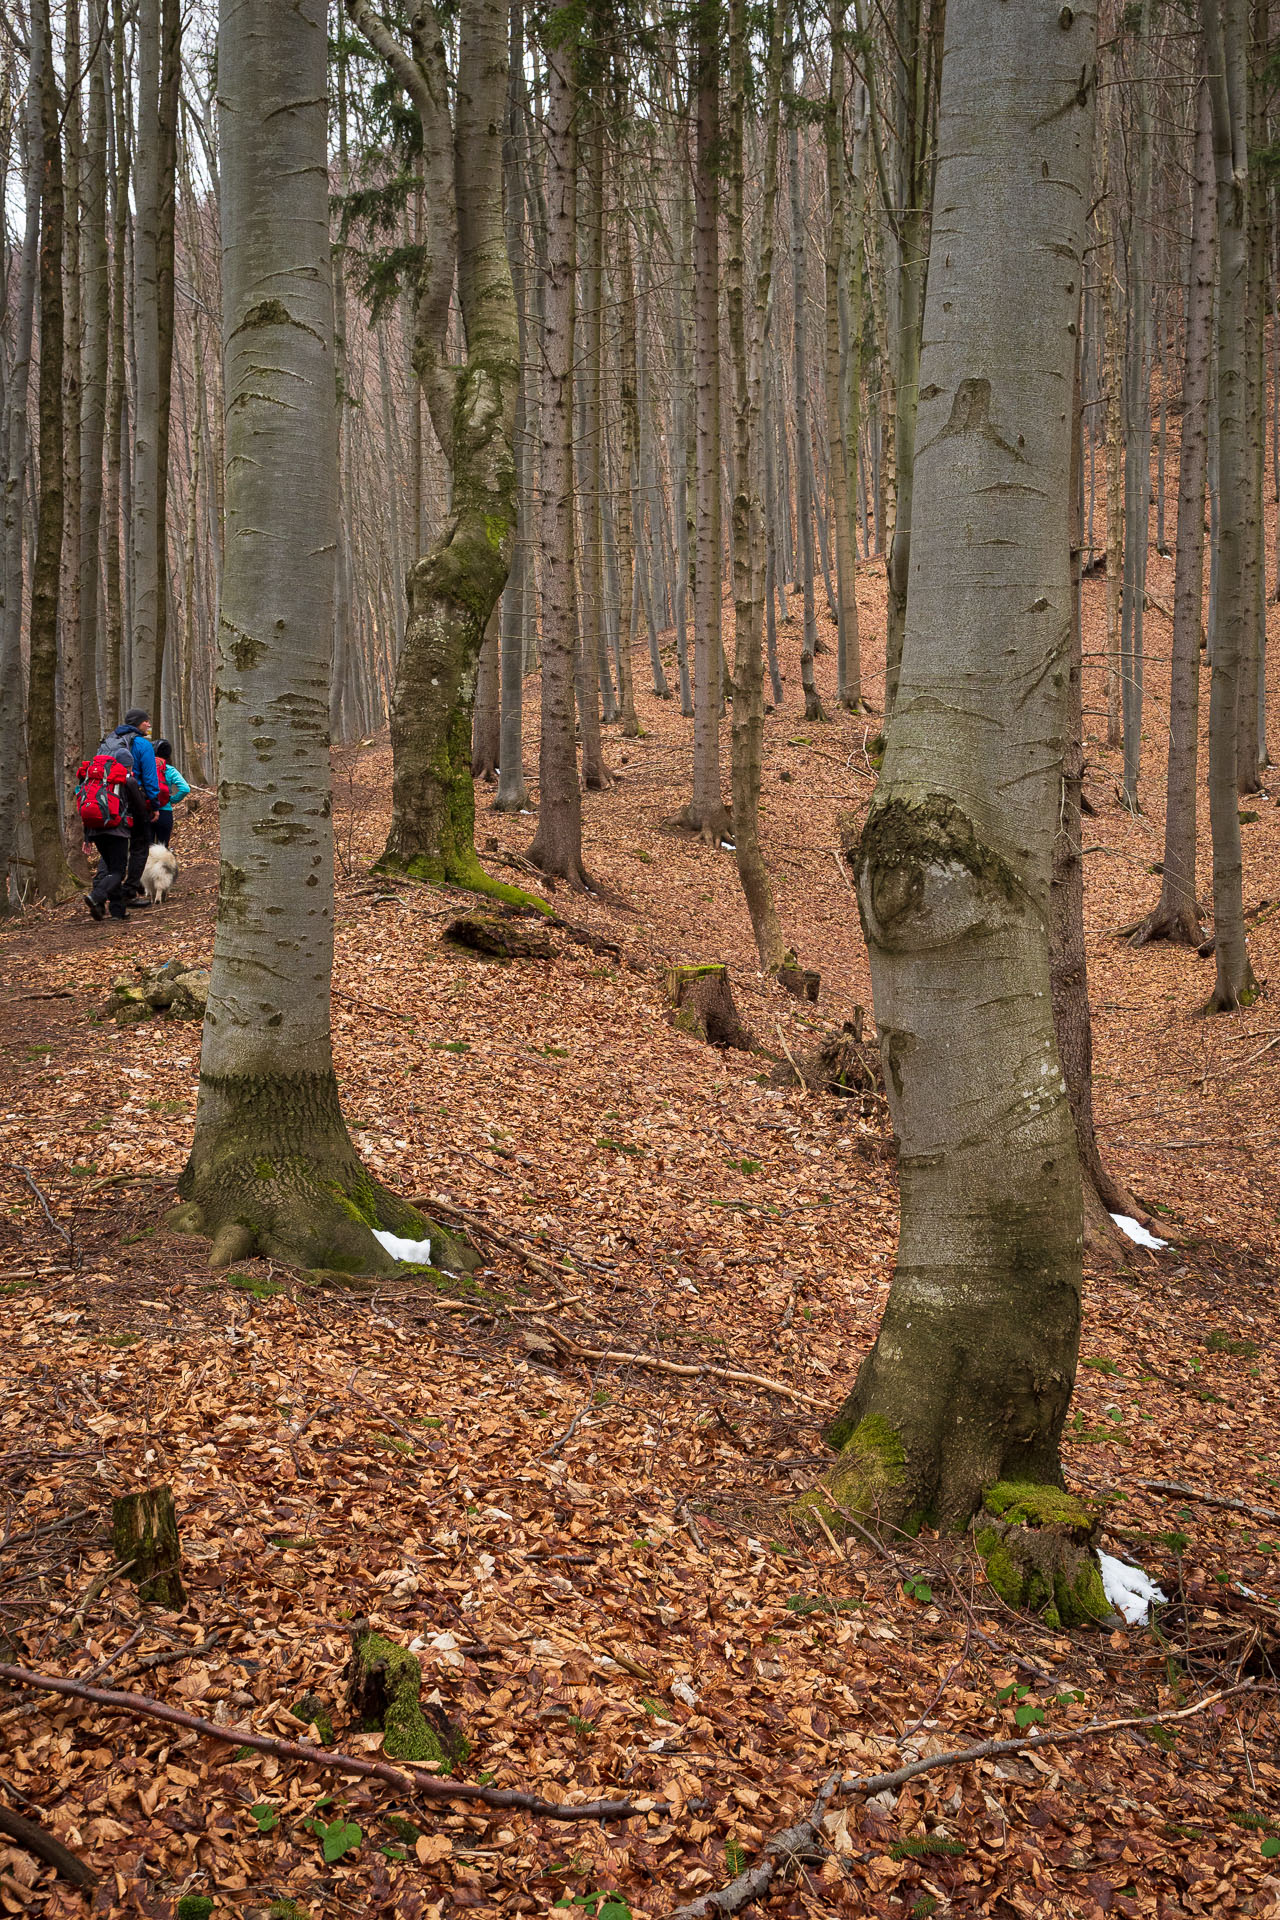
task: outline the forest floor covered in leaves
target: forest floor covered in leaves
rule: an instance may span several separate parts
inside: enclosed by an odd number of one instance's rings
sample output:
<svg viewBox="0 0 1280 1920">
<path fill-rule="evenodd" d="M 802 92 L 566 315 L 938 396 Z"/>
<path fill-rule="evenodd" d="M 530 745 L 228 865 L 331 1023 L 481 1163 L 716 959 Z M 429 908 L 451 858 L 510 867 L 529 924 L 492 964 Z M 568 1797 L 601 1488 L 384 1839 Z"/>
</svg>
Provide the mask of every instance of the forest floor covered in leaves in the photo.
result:
<svg viewBox="0 0 1280 1920">
<path fill-rule="evenodd" d="M 726 959 L 742 1019 L 768 1054 L 796 1052 L 870 1002 L 867 968 L 836 821 L 868 804 L 872 717 L 801 723 L 795 620 L 784 631 L 788 709 L 768 719 L 762 832 L 789 938 L 823 980 L 819 1005 L 802 1007 L 759 978 L 732 857 L 662 831 L 687 792 L 690 730 L 674 706 L 641 693 L 642 739 L 607 742 L 616 786 L 585 801 L 587 863 L 621 905 L 559 895 L 555 960 L 487 961 L 441 938 L 459 899 L 369 878 L 388 820 L 387 741 L 334 753 L 339 886 L 333 1022 L 343 1101 L 367 1162 L 387 1184 L 487 1222 L 475 1291 L 390 1284 L 369 1295 L 324 1292 L 260 1260 L 220 1277 L 158 1225 L 188 1151 L 198 1073 L 199 1027 L 163 1019 L 121 1029 L 100 1014 L 110 981 L 138 964 L 210 955 L 217 869 L 214 809 L 178 822 L 183 871 L 170 905 L 112 928 L 73 908 L 33 912 L 0 932 L 0 1622 L 8 1661 L 149 1694 L 211 1721 L 301 1739 L 323 1700 L 344 1753 L 375 1757 L 381 1740 L 348 1721 L 343 1680 L 352 1620 L 367 1619 L 420 1654 L 425 1686 L 471 1742 L 462 1777 L 572 1802 L 610 1793 L 659 1803 L 633 1820 L 558 1826 L 524 1813 L 413 1806 L 389 1787 L 49 1695 L 0 1699 L 0 1805 L 36 1812 L 99 1876 L 83 1896 L 14 1846 L 0 1852 L 4 1912 L 171 1916 L 182 1893 L 213 1894 L 218 1915 L 260 1913 L 289 1898 L 310 1915 L 582 1912 L 603 1920 L 657 1916 L 729 1879 L 774 1832 L 803 1817 L 828 1774 L 873 1774 L 988 1737 L 1161 1715 L 1158 1725 L 921 1776 L 896 1794 L 833 1799 L 824 1840 L 770 1895 L 770 1914 L 1265 1914 L 1280 1911 L 1280 1773 L 1272 1663 L 1280 1661 L 1280 1451 L 1276 1443 L 1280 910 L 1280 786 L 1242 804 L 1253 967 L 1273 990 L 1232 1018 L 1201 1019 L 1213 962 L 1116 938 L 1159 893 L 1167 665 L 1150 662 L 1143 816 L 1120 810 L 1098 672 L 1088 672 L 1086 870 L 1097 1106 L 1103 1150 L 1173 1243 L 1088 1273 L 1081 1371 L 1064 1450 L 1070 1484 L 1109 1499 L 1106 1547 L 1150 1571 L 1170 1600 L 1154 1627 L 1059 1635 L 1002 1607 L 965 1541 L 803 1538 L 788 1505 L 823 1469 L 821 1431 L 873 1337 L 893 1266 L 897 1202 L 891 1144 L 878 1105 L 769 1085 L 766 1053 L 718 1052 L 669 1024 L 663 965 Z M 110 1496 L 162 1481 L 172 1485 L 183 1535 L 186 1611 L 140 1608 L 126 1580 L 108 1584 Z M 517 880 L 532 821 L 479 812 L 476 838 L 499 877 Z M 870 567 L 860 581 L 867 635 L 883 634 L 883 577 Z M 1101 646 L 1102 585 L 1089 583 L 1086 647 Z M 1149 613 L 1148 650 L 1168 656 L 1168 621 Z M 1171 564 L 1153 558 L 1151 591 L 1171 601 Z M 1224 1504 L 1154 1490 L 1172 1481 Z"/>
</svg>

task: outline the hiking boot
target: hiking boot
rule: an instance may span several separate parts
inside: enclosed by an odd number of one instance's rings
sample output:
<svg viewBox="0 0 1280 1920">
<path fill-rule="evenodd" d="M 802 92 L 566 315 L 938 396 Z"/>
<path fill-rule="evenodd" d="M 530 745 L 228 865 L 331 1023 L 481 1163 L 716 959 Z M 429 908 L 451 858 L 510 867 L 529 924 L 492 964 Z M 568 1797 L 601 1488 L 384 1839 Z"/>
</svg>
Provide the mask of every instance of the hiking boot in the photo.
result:
<svg viewBox="0 0 1280 1920">
<path fill-rule="evenodd" d="M 87 907 L 92 918 L 96 921 L 102 921 L 106 910 L 103 903 L 94 899 L 92 895 L 86 895 L 83 902 Z"/>
<path fill-rule="evenodd" d="M 123 902 L 114 899 L 109 902 L 109 913 L 111 918 L 122 921 L 128 918 L 128 910 Z"/>
</svg>

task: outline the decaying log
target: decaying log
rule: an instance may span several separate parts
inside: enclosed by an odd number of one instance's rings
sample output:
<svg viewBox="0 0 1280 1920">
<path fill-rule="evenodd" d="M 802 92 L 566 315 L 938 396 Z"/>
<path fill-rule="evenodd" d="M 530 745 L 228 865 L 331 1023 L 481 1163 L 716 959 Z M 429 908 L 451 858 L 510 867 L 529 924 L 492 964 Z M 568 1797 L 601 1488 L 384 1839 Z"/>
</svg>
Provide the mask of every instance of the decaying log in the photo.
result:
<svg viewBox="0 0 1280 1920">
<path fill-rule="evenodd" d="M 554 960 L 556 950 L 547 932 L 539 926 L 522 926 L 498 915 L 469 914 L 456 917 L 445 926 L 444 936 L 447 940 L 483 955 L 505 959 L 537 958 Z"/>
</svg>

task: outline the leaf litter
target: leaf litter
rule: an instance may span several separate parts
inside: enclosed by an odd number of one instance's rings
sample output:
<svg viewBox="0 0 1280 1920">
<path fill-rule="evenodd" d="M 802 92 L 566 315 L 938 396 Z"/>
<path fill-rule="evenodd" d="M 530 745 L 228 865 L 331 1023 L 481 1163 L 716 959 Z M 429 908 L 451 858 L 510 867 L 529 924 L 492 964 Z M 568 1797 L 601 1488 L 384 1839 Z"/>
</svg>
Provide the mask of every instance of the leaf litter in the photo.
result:
<svg viewBox="0 0 1280 1920">
<path fill-rule="evenodd" d="M 786 712 L 767 721 L 762 830 L 788 935 L 823 979 L 820 1006 L 801 1006 L 759 979 L 733 868 L 721 855 L 661 832 L 687 779 L 688 738 L 677 713 L 641 694 L 642 739 L 610 742 L 616 788 L 585 799 L 587 865 L 625 906 L 559 895 L 555 961 L 485 961 L 440 939 L 456 901 L 367 877 L 386 828 L 387 743 L 339 751 L 335 1052 L 348 1115 L 366 1162 L 388 1184 L 469 1221 L 484 1264 L 470 1282 L 418 1274 L 367 1293 L 328 1293 L 261 1259 L 212 1277 L 197 1246 L 158 1230 L 190 1141 L 199 1029 L 164 1020 L 124 1029 L 95 1016 L 120 972 L 211 950 L 216 828 L 209 809 L 184 827 L 182 890 L 165 910 L 111 930 L 38 909 L 0 934 L 0 1309 L 10 1359 L 0 1395 L 0 1632 L 7 1661 L 143 1692 L 225 1727 L 314 1741 L 322 1712 L 341 1751 L 377 1758 L 382 1737 L 347 1720 L 344 1673 L 357 1621 L 417 1653 L 424 1701 L 462 1728 L 471 1747 L 460 1778 L 579 1803 L 611 1793 L 656 1803 L 644 1819 L 557 1828 L 526 1814 L 399 1799 L 386 1786 L 37 1694 L 0 1704 L 2 1801 L 41 1820 L 99 1876 L 90 1900 L 15 1845 L 0 1849 L 0 1910 L 168 1917 L 184 1894 L 211 1895 L 215 1913 L 385 1913 L 426 1920 L 457 1912 L 661 1916 L 750 1868 L 772 1834 L 805 1818 L 831 1772 L 873 1774 L 986 1739 L 1076 1730 L 1096 1718 L 1165 1715 L 1168 1724 L 922 1774 L 896 1791 L 828 1806 L 817 1844 L 774 1880 L 771 1914 L 1266 1914 L 1280 1898 L 1274 1662 L 1280 1625 L 1274 1365 L 1277 1232 L 1274 1015 L 1266 998 L 1228 1021 L 1195 1018 L 1212 970 L 1187 951 L 1126 948 L 1114 933 L 1154 899 L 1163 769 L 1145 768 L 1146 814 L 1132 818 L 1110 799 L 1117 763 L 1090 720 L 1086 903 L 1102 1149 L 1171 1241 L 1088 1274 L 1081 1369 L 1063 1450 L 1070 1483 L 1107 1502 L 1106 1544 L 1171 1596 L 1147 1628 L 1062 1636 L 1003 1609 L 962 1542 L 800 1537 L 787 1507 L 823 1470 L 821 1430 L 874 1336 L 891 1273 L 897 1217 L 892 1147 L 876 1107 L 769 1085 L 764 1054 L 718 1053 L 667 1023 L 663 964 L 727 959 L 740 1012 L 762 1047 L 800 1049 L 869 1004 L 868 977 L 836 821 L 870 797 L 869 721 L 842 714 L 796 738 Z M 180 1616 L 144 1607 L 114 1569 L 106 1523 L 111 1495 L 163 1481 L 175 1492 L 190 1604 Z M 1244 836 L 1254 967 L 1275 971 L 1280 814 L 1265 802 Z M 523 857 L 528 824 L 482 812 L 479 841 L 495 871 Z M 870 568 L 858 580 L 866 629 L 883 630 L 883 578 Z M 1101 589 L 1089 583 L 1085 647 L 1101 647 Z M 1167 703 L 1167 669 L 1151 662 L 1152 721 Z M 1251 1681 L 1254 1689 L 1176 1721 L 1205 1696 Z M 1101 675 L 1090 661 L 1085 706 L 1101 706 Z"/>
</svg>

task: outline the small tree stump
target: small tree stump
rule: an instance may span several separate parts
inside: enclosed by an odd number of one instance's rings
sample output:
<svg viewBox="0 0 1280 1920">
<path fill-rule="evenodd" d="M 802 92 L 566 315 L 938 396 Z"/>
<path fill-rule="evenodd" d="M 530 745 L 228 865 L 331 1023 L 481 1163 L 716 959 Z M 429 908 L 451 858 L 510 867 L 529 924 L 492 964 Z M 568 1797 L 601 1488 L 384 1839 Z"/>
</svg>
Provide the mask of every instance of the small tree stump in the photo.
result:
<svg viewBox="0 0 1280 1920">
<path fill-rule="evenodd" d="M 347 1674 L 347 1707 L 367 1729 L 382 1729 L 384 1753 L 392 1759 L 438 1762 L 442 1773 L 449 1774 L 460 1768 L 470 1752 L 470 1743 L 462 1732 L 436 1704 L 421 1701 L 422 1674 L 417 1655 L 359 1622 L 351 1631 L 351 1654 Z"/>
<path fill-rule="evenodd" d="M 448 923 L 444 930 L 444 938 L 476 952 L 503 959 L 530 958 L 555 959 L 555 949 L 548 934 L 542 928 L 517 925 L 509 920 L 490 915 L 473 914 L 461 916 Z"/>
<path fill-rule="evenodd" d="M 674 1009 L 672 1025 L 716 1047 L 753 1051 L 754 1043 L 738 1014 L 733 998 L 727 965 L 722 964 L 698 966 L 679 966 L 668 969 L 665 976 L 666 991 Z"/>
<path fill-rule="evenodd" d="M 140 1600 L 177 1611 L 187 1604 L 180 1573 L 180 1540 L 172 1493 L 167 1484 L 112 1500 L 112 1544 L 119 1562 L 133 1560 L 127 1576 L 137 1588 Z"/>
<path fill-rule="evenodd" d="M 791 962 L 785 962 L 776 969 L 776 978 L 780 986 L 795 998 L 816 1004 L 819 998 L 820 974 L 816 971 L 802 968 Z"/>
</svg>

